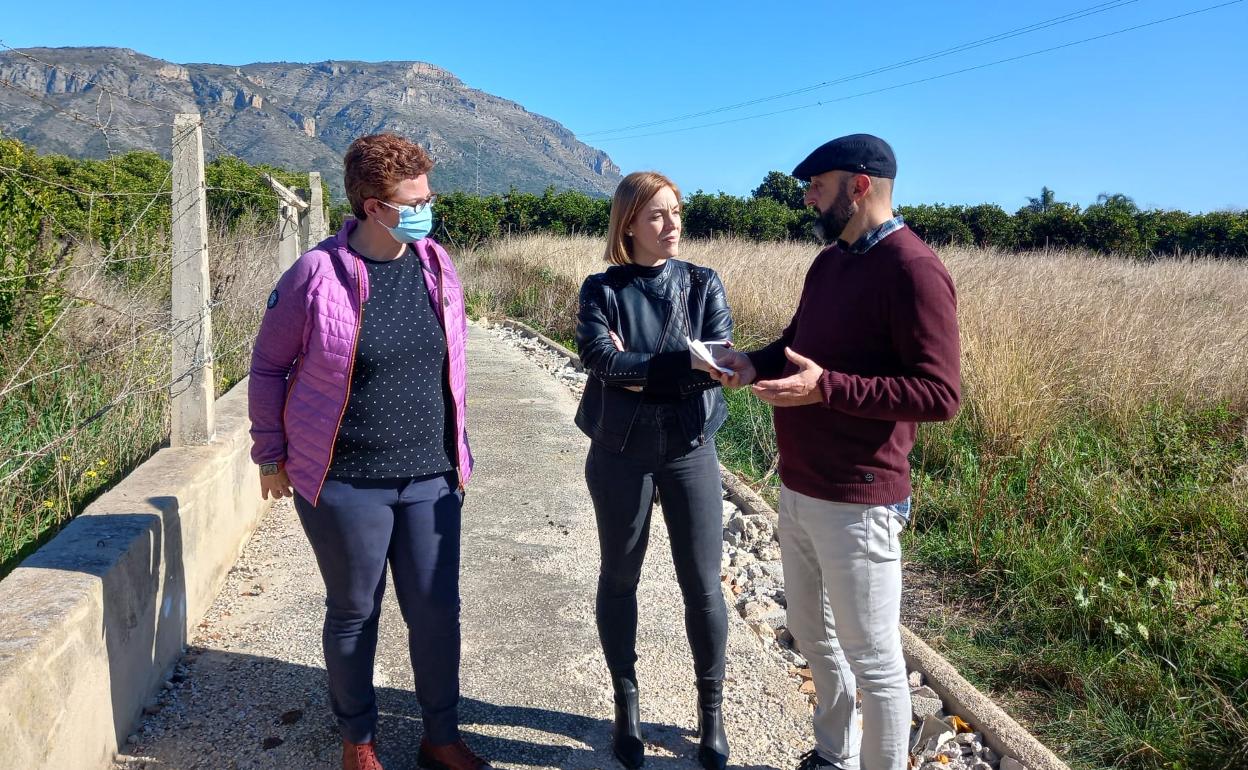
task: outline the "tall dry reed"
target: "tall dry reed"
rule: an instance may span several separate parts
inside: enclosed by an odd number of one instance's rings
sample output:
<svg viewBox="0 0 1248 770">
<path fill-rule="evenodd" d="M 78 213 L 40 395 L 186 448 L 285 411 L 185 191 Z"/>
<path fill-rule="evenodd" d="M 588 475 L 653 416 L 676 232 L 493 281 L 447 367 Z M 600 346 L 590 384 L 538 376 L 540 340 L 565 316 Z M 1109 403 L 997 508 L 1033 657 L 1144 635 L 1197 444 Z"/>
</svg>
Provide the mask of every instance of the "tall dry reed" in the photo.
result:
<svg viewBox="0 0 1248 770">
<path fill-rule="evenodd" d="M 169 431 L 170 349 L 170 264 L 166 254 L 143 272 L 124 262 L 102 266 L 104 250 L 89 244 L 72 253 L 59 287 L 69 299 L 55 325 L 37 340 L 16 329 L 0 345 L 0 370 L 16 387 L 0 395 L 0 535 L 0 575 L 79 510 L 84 501 L 122 477 L 166 440 Z M 276 277 L 274 228 L 253 221 L 238 223 L 228 231 L 215 227 L 209 240 L 215 381 L 218 395 L 245 376 L 255 331 Z M 157 252 L 169 251 L 158 243 Z"/>
<path fill-rule="evenodd" d="M 1065 420 L 1088 417 L 1126 420 L 1157 401 L 1192 407 L 1224 402 L 1241 411 L 1248 408 L 1248 263 L 1227 261 L 1165 261 L 1146 263 L 1074 253 L 1012 254 L 957 247 L 939 251 L 957 286 L 967 404 L 984 433 L 1007 445 Z M 684 242 L 681 258 L 717 269 L 726 284 L 741 343 L 746 347 L 773 339 L 788 323 L 817 248 L 807 243 L 762 243 L 724 238 Z M 515 281 L 506 266 L 533 268 L 564 287 L 577 286 L 586 275 L 604 270 L 602 238 L 530 235 L 500 240 L 465 256 L 468 273 L 481 263 L 492 266 L 493 283 L 477 287 L 488 295 Z M 549 301 L 551 311 L 574 312 L 575 304 Z M 552 318 L 553 328 L 567 332 L 571 321 Z"/>
</svg>

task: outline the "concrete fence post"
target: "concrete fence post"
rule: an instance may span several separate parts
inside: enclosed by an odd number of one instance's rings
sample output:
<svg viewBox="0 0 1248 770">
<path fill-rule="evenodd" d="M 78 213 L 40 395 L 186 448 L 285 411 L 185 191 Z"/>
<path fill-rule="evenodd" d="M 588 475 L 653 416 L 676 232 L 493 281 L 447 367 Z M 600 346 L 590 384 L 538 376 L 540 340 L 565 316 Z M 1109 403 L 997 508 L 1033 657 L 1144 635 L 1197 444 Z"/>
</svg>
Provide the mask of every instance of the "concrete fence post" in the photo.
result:
<svg viewBox="0 0 1248 770">
<path fill-rule="evenodd" d="M 293 265 L 301 253 L 301 242 L 306 244 L 309 238 L 307 216 L 309 204 L 293 191 L 266 173 L 266 179 L 276 194 L 279 202 L 279 245 L 277 257 L 279 273 L 283 273 Z"/>
<path fill-rule="evenodd" d="M 172 155 L 172 325 L 171 446 L 205 445 L 211 441 L 214 433 L 214 390 L 209 271 L 207 239 L 207 208 L 201 115 L 197 114 L 177 114 L 174 121 Z"/>
<path fill-rule="evenodd" d="M 309 208 L 305 215 L 308 239 L 303 247 L 306 251 L 328 237 L 321 178 L 321 174 L 317 172 L 309 172 Z"/>
<path fill-rule="evenodd" d="M 302 253 L 310 248 L 312 241 L 312 234 L 310 230 L 310 209 L 299 213 L 297 217 L 299 236 L 299 253 Z M 301 189 L 295 189 L 295 193 L 307 199 L 307 192 Z"/>
<path fill-rule="evenodd" d="M 300 253 L 300 220 L 298 209 L 294 206 L 283 204 L 280 209 L 278 256 L 278 267 L 279 275 L 289 269 L 297 260 Z"/>
</svg>

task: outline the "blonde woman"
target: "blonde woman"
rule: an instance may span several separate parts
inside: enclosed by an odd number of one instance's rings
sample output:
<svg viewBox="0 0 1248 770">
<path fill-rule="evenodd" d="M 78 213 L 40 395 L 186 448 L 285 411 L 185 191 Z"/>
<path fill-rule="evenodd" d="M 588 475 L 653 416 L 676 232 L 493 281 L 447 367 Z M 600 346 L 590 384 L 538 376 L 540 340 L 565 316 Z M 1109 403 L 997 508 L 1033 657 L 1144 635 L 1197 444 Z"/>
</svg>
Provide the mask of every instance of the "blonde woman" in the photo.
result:
<svg viewBox="0 0 1248 770">
<path fill-rule="evenodd" d="M 691 354 L 688 339 L 729 346 L 733 325 L 722 282 L 713 270 L 678 260 L 681 230 L 680 192 L 674 183 L 656 172 L 636 172 L 623 179 L 614 194 L 607 238 L 608 271 L 588 277 L 581 288 L 577 332 L 578 350 L 589 376 L 575 422 L 592 440 L 586 463 L 586 480 L 596 513 L 601 559 L 595 610 L 599 634 L 615 691 L 614 755 L 628 768 L 640 768 L 644 761 L 636 675 L 637 587 L 647 546 L 651 512 L 657 492 L 671 542 L 674 566 L 685 605 L 685 625 L 694 661 L 699 710 L 699 763 L 708 770 L 725 768 L 729 752 L 721 712 L 727 617 L 720 586 L 722 496 L 714 434 L 726 418 L 726 404 L 717 382 L 707 375 L 711 365 Z"/>
</svg>

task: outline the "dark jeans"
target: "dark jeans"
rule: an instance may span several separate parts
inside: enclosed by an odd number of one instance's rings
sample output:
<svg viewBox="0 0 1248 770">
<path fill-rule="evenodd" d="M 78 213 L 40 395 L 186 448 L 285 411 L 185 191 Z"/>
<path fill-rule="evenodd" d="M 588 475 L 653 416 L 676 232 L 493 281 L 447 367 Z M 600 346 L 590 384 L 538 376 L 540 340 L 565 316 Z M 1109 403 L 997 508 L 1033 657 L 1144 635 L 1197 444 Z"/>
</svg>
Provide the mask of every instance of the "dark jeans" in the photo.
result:
<svg viewBox="0 0 1248 770">
<path fill-rule="evenodd" d="M 690 450 L 670 405 L 646 404 L 641 407 L 624 450 L 618 453 L 592 443 L 586 462 L 586 478 L 596 515 L 601 557 L 596 603 L 597 625 L 608 668 L 614 678 L 634 676 L 638 611 L 636 592 L 647 547 L 654 491 L 657 487 L 670 540 L 674 565 L 685 606 L 685 624 L 698 680 L 723 679 L 728 617 L 720 585 L 722 538 L 722 495 L 718 458 L 713 440 Z"/>
<path fill-rule="evenodd" d="M 373 740 L 377 719 L 377 704 L 372 681 L 380 612 L 385 589 L 387 561 L 393 575 L 398 602 L 409 631 L 410 656 L 427 739 L 436 745 L 458 741 L 460 638 L 459 574 L 461 497 L 457 490 L 457 474 L 451 473 L 413 479 L 327 479 L 316 506 L 296 494 L 295 506 L 315 554 L 326 588 L 326 615 L 322 634 L 332 708 L 344 738 L 356 743 Z"/>
</svg>

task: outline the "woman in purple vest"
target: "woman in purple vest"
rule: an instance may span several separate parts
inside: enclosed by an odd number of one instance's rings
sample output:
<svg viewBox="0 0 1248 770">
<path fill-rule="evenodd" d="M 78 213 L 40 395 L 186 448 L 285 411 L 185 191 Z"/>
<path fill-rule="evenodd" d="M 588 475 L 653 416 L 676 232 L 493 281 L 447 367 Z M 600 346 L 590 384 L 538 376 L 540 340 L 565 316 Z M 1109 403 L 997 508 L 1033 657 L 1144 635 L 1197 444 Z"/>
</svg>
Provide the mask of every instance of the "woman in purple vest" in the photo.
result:
<svg viewBox="0 0 1248 770">
<path fill-rule="evenodd" d="M 387 562 L 394 576 L 396 594 L 409 630 L 410 655 L 425 729 L 418 758 L 419 767 L 437 770 L 477 770 L 490 767 L 462 742 L 458 729 L 460 637 L 459 561 L 461 504 L 473 464 L 465 429 L 467 326 L 461 285 L 447 253 L 430 237 L 433 197 L 427 175 L 433 164 L 422 148 L 399 136 L 383 134 L 358 138 L 345 155 L 345 188 L 355 217 L 338 233 L 304 254 L 279 280 L 269 299 L 252 358 L 249 393 L 253 460 L 259 465 L 262 496 L 291 497 L 320 567 L 327 594 L 323 639 L 331 706 L 342 733 L 344 770 L 380 770 L 374 739 L 378 714 L 372 676 Z"/>
</svg>

